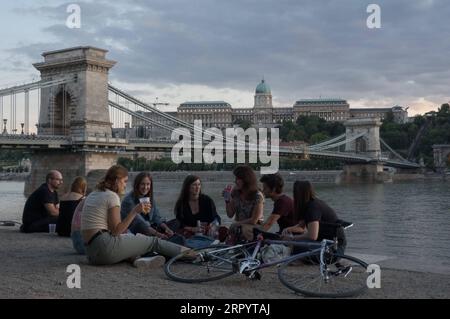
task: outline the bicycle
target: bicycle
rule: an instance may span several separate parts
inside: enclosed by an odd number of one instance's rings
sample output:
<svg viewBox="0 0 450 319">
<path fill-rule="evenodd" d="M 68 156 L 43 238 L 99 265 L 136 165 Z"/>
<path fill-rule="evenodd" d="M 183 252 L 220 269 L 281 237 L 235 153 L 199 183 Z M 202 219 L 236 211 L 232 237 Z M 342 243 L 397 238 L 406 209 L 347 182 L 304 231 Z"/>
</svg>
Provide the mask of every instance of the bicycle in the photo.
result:
<svg viewBox="0 0 450 319">
<path fill-rule="evenodd" d="M 171 280 L 187 283 L 199 283 L 222 279 L 237 273 L 243 274 L 251 279 L 262 279 L 259 270 L 276 265 L 278 266 L 278 277 L 282 284 L 297 293 L 312 297 L 326 297 L 330 298 L 355 296 L 367 290 L 367 278 L 370 274 L 367 271 L 368 264 L 357 258 L 342 254 L 337 252 L 337 237 L 332 240 L 324 239 L 320 242 L 311 242 L 291 241 L 261 238 L 255 241 L 230 246 L 226 245 L 217 245 L 195 250 L 197 253 L 196 257 L 187 256 L 183 253 L 170 259 L 165 266 L 165 273 Z M 273 245 L 273 244 L 304 247 L 310 251 L 295 254 L 274 261 L 264 262 L 261 257 L 260 249 L 265 245 Z M 337 230 L 340 226 L 344 229 L 352 226 L 353 224 L 341 221 L 333 226 Z M 292 267 L 298 263 L 302 263 L 302 267 Z"/>
</svg>

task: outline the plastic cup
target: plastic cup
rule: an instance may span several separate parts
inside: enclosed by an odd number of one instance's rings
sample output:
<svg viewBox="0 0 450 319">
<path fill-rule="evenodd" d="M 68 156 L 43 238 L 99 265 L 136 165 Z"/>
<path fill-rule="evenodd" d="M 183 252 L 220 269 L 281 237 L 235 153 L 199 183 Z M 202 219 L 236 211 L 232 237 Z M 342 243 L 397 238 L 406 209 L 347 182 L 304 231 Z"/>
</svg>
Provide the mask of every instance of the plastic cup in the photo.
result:
<svg viewBox="0 0 450 319">
<path fill-rule="evenodd" d="M 203 235 L 203 232 L 199 231 L 201 228 L 202 230 L 202 223 L 199 219 L 197 222 L 197 228 L 200 229 L 194 234 L 197 235 Z"/>
<path fill-rule="evenodd" d="M 233 185 L 230 184 L 229 186 L 228 184 L 224 190 L 223 194 L 225 201 L 230 201 L 231 197 L 231 193 L 233 188 Z"/>
<path fill-rule="evenodd" d="M 51 234 L 55 234 L 56 232 L 56 224 L 49 224 L 49 233 Z"/>
<path fill-rule="evenodd" d="M 145 205 L 144 210 L 145 213 L 149 213 L 150 211 L 149 206 L 150 202 L 150 198 L 148 197 L 142 197 L 144 198 L 140 198 L 140 203 L 147 204 L 149 205 Z"/>
</svg>

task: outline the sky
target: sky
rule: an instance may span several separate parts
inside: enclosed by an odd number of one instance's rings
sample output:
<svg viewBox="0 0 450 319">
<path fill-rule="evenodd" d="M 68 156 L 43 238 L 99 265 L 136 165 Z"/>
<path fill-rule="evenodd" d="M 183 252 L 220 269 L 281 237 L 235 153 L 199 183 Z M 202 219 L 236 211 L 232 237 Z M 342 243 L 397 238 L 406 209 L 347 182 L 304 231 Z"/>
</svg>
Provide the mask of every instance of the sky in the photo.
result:
<svg viewBox="0 0 450 319">
<path fill-rule="evenodd" d="M 296 100 L 308 98 L 340 98 L 348 100 L 351 107 L 388 107 L 396 105 L 408 106 L 410 115 L 423 113 L 437 108 L 450 100 L 450 37 L 450 2 L 446 0 L 304 0 L 209 0 L 61 1 L 8 0 L 1 3 L 0 20 L 0 88 L 40 78 L 32 63 L 42 61 L 41 52 L 77 46 L 91 45 L 109 50 L 108 58 L 118 62 L 110 71 L 110 80 L 112 84 L 148 102 L 157 101 L 171 103 L 164 110 L 175 110 L 178 105 L 186 101 L 223 100 L 235 107 L 252 107 L 255 87 L 263 77 L 272 89 L 274 107 L 292 106 Z M 366 22 L 369 15 L 366 8 L 373 3 L 378 4 L 381 10 L 381 29 L 369 29 Z M 81 27 L 72 29 L 66 26 L 68 4 L 78 4 L 81 10 Z"/>
</svg>

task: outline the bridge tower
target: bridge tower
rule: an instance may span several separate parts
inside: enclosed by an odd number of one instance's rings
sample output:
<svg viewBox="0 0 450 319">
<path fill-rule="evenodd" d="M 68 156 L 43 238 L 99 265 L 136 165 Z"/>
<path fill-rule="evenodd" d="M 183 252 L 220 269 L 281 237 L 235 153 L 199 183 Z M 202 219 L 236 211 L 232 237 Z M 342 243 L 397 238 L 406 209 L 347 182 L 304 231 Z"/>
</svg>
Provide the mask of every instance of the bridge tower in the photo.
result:
<svg viewBox="0 0 450 319">
<path fill-rule="evenodd" d="M 351 141 L 348 142 L 345 147 L 345 151 L 350 153 L 363 154 L 373 158 L 373 160 L 365 164 L 347 163 L 344 165 L 344 169 L 342 177 L 342 182 L 385 182 L 388 176 L 383 170 L 383 165 L 381 162 L 381 147 L 379 130 L 382 122 L 377 118 L 362 118 L 360 119 L 351 119 L 345 122 L 346 130 L 346 139 Z M 360 135 L 364 134 L 363 136 L 353 139 L 356 136 Z"/>
<path fill-rule="evenodd" d="M 61 171 L 65 181 L 64 190 L 68 189 L 72 180 L 76 176 L 87 176 L 90 171 L 107 168 L 115 163 L 117 159 L 117 153 L 111 150 L 120 142 L 112 138 L 112 123 L 110 122 L 108 102 L 108 73 L 110 69 L 117 62 L 106 59 L 106 50 L 88 46 L 84 46 L 42 53 L 45 61 L 33 64 L 35 68 L 40 71 L 42 80 L 49 81 L 63 79 L 69 79 L 67 83 L 52 87 L 42 88 L 41 95 L 41 105 L 39 117 L 38 130 L 38 135 L 53 135 L 66 136 L 71 139 L 73 146 L 69 149 L 35 150 L 32 156 L 32 167 L 29 179 L 26 183 L 24 193 L 28 194 L 45 181 L 45 174 L 53 168 Z"/>
<path fill-rule="evenodd" d="M 346 152 L 359 153 L 363 153 L 375 159 L 379 158 L 381 154 L 381 149 L 379 129 L 381 125 L 381 121 L 377 118 L 371 118 L 365 119 L 351 119 L 345 122 L 346 130 L 346 140 L 351 139 L 355 136 L 362 134 L 366 134 L 365 135 L 347 143 L 345 149 Z"/>
<path fill-rule="evenodd" d="M 75 80 L 61 85 L 43 88 L 41 92 L 41 107 L 39 119 L 38 134 L 51 135 L 68 135 L 72 137 L 81 137 L 98 134 L 108 137 L 112 135 L 108 104 L 108 71 L 117 62 L 106 59 L 106 50 L 90 47 L 76 47 L 72 48 L 42 53 L 45 62 L 35 63 L 34 67 L 41 72 L 41 80 L 46 81 L 75 78 Z"/>
<path fill-rule="evenodd" d="M 434 164 L 436 169 L 439 173 L 441 173 L 445 174 L 445 173 L 447 169 L 448 163 L 450 163 L 450 145 L 448 144 L 446 145 L 433 145 Z"/>
</svg>

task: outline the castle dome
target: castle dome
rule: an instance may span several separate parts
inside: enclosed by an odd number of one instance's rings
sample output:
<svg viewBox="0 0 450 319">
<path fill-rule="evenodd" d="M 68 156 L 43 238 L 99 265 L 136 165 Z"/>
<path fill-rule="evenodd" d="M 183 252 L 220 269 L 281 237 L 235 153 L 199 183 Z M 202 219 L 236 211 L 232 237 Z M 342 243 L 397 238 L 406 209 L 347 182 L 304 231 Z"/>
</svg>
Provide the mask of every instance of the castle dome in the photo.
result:
<svg viewBox="0 0 450 319">
<path fill-rule="evenodd" d="M 264 78 L 263 80 L 262 78 L 261 83 L 258 84 L 255 91 L 256 94 L 271 94 L 271 92 L 270 87 L 266 84 Z"/>
</svg>

